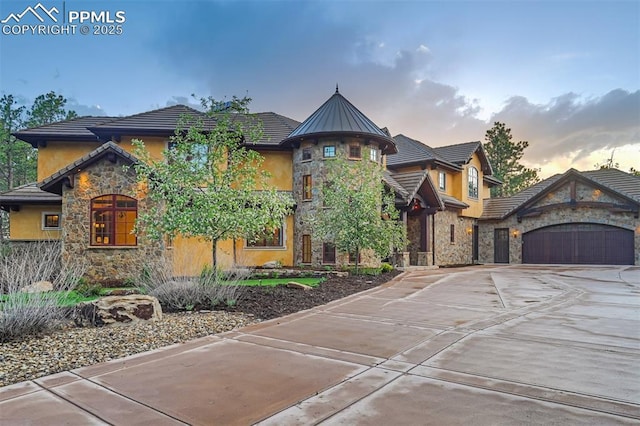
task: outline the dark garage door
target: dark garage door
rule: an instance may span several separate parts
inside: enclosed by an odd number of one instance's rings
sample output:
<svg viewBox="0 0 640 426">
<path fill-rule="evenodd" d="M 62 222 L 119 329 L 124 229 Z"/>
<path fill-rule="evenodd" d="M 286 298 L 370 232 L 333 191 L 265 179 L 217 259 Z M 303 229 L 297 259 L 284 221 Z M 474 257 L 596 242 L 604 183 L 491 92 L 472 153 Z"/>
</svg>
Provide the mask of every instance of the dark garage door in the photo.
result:
<svg viewBox="0 0 640 426">
<path fill-rule="evenodd" d="M 542 228 L 524 234 L 522 251 L 523 263 L 560 264 L 634 264 L 634 231 L 606 225 L 583 223 L 570 223 Z"/>
</svg>

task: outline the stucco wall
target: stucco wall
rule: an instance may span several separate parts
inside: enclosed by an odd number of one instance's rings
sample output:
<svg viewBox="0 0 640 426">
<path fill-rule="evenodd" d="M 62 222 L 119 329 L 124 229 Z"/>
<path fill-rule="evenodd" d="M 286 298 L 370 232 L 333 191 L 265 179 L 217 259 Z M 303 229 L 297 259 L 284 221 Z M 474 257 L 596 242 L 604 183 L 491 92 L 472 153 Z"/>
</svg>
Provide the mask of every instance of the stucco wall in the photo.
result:
<svg viewBox="0 0 640 426">
<path fill-rule="evenodd" d="M 51 213 L 61 213 L 61 208 L 57 205 L 22 205 L 19 211 L 10 211 L 10 240 L 60 240 L 61 230 L 46 230 L 42 228 L 42 215 L 44 212 Z"/>
</svg>

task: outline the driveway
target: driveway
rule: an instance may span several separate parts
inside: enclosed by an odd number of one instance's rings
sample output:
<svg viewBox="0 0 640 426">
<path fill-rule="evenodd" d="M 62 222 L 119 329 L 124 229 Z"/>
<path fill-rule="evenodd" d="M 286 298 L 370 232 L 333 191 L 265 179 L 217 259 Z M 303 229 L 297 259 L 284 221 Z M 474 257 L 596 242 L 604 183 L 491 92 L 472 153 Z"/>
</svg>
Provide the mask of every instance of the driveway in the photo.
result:
<svg viewBox="0 0 640 426">
<path fill-rule="evenodd" d="M 459 424 L 489 425 L 504 424 L 640 424 L 640 267 L 540 266 L 483 266 L 451 269 L 409 271 L 384 286 L 316 308 L 221 335 L 212 336 L 123 359 L 0 388 L 0 424 L 252 424 L 279 425 L 302 424 L 432 424 L 436 425 Z"/>
</svg>

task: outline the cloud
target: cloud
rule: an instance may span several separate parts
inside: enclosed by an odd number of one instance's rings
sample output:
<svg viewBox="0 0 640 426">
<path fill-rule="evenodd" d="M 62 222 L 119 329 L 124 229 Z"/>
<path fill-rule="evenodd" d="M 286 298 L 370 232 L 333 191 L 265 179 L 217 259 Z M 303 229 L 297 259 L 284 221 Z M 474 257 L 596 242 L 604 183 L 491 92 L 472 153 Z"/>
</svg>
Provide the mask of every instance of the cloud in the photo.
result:
<svg viewBox="0 0 640 426">
<path fill-rule="evenodd" d="M 110 115 L 99 106 L 101 105 L 89 105 L 81 104 L 74 98 L 67 98 L 67 102 L 64 108 L 69 111 L 75 111 L 78 116 L 105 116 Z"/>
<path fill-rule="evenodd" d="M 615 89 L 602 96 L 585 99 L 574 93 L 569 93 L 556 97 L 546 104 L 534 104 L 523 97 L 514 97 L 508 100 L 502 110 L 492 116 L 492 121 L 501 121 L 511 127 L 514 138 L 528 140 L 530 145 L 526 152 L 527 159 L 532 162 L 543 164 L 553 161 L 554 157 L 565 155 L 577 161 L 587 158 L 593 151 L 611 149 L 615 147 L 640 143 L 640 91 L 631 92 L 621 89 Z"/>
<path fill-rule="evenodd" d="M 528 140 L 531 144 L 525 152 L 526 163 L 543 167 L 561 158 L 563 164 L 582 161 L 585 165 L 591 152 L 636 144 L 639 140 L 640 93 L 617 88 L 601 96 L 585 98 L 575 93 L 564 93 L 544 103 L 535 103 L 523 96 L 514 96 L 506 100 L 500 111 L 481 111 L 481 101 L 465 95 L 465 88 L 448 84 L 448 74 L 465 65 L 463 58 L 456 58 L 457 50 L 443 51 L 427 37 L 409 40 L 388 38 L 396 33 L 381 34 L 368 20 L 347 19 L 338 8 L 323 9 L 313 2 L 294 3 L 277 2 L 262 10 L 257 3 L 243 3 L 241 8 L 232 3 L 189 2 L 179 11 L 181 17 L 167 16 L 172 30 L 154 33 L 152 43 L 160 66 L 202 91 L 197 96 L 213 96 L 218 99 L 235 95 L 253 97 L 252 110 L 257 111 L 273 111 L 302 121 L 332 95 L 338 82 L 342 94 L 378 125 L 388 127 L 393 134 L 403 133 L 433 146 L 438 146 L 476 140 L 484 141 L 484 135 L 494 121 L 501 121 L 511 128 L 515 140 Z M 553 59 L 561 61 L 585 56 L 583 52 L 567 50 Z M 202 16 L 210 16 L 213 21 L 207 25 L 191 25 Z M 189 98 L 174 96 L 168 103 L 194 103 Z M 271 37 L 260 37 L 268 30 Z"/>
</svg>

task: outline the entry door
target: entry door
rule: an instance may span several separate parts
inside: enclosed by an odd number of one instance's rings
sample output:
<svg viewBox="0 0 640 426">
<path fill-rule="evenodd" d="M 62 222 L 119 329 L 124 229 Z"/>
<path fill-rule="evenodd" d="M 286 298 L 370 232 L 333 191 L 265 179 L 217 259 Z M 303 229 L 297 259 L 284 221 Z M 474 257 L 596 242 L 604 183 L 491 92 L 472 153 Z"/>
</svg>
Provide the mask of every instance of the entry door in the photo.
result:
<svg viewBox="0 0 640 426">
<path fill-rule="evenodd" d="M 509 228 L 498 228 L 494 230 L 494 263 L 509 263 Z"/>
</svg>

